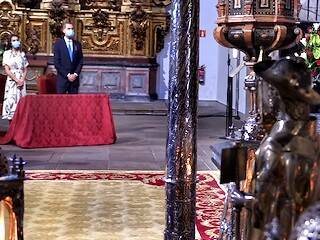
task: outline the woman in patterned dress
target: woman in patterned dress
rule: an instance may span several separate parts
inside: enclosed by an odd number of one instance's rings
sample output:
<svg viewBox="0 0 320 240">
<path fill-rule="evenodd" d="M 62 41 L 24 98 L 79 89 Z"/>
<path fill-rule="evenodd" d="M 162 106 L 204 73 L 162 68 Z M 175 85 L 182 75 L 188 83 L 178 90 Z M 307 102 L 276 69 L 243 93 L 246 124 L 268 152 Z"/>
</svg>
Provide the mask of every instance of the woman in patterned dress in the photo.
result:
<svg viewBox="0 0 320 240">
<path fill-rule="evenodd" d="M 3 64 L 7 78 L 5 87 L 5 91 L 3 107 L 2 112 L 2 119 L 8 119 L 10 122 L 15 112 L 18 102 L 22 96 L 26 96 L 26 78 L 28 62 L 25 53 L 21 51 L 20 46 L 21 44 L 18 35 L 12 35 L 10 39 L 11 39 L 11 49 L 4 52 L 3 57 Z"/>
</svg>

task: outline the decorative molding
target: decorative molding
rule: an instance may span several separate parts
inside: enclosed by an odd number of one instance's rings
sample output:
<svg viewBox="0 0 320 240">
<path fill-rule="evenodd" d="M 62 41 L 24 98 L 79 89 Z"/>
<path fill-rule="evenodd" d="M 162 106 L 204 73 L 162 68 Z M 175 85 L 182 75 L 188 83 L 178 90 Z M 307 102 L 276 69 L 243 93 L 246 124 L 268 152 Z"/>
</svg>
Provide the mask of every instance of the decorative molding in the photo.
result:
<svg viewBox="0 0 320 240">
<path fill-rule="evenodd" d="M 92 28 L 95 38 L 100 42 L 107 36 L 108 32 L 114 30 L 115 28 L 109 19 L 109 14 L 106 12 L 99 9 L 92 14 L 93 24 Z"/>
<path fill-rule="evenodd" d="M 153 3 L 158 6 L 169 6 L 167 5 L 171 4 L 171 0 L 153 0 Z"/>
<path fill-rule="evenodd" d="M 120 0 L 111 0 L 107 1 L 103 0 L 80 0 L 81 9 L 83 10 L 96 9 L 107 9 L 115 11 L 121 11 L 121 5 L 122 1 Z"/>
<path fill-rule="evenodd" d="M 130 24 L 129 24 L 131 31 L 131 35 L 133 38 L 135 42 L 135 49 L 137 50 L 141 50 L 143 49 L 146 36 L 146 32 L 148 27 L 148 16 L 147 12 L 142 9 L 141 6 L 138 5 L 135 10 L 133 10 L 130 14 Z"/>
<path fill-rule="evenodd" d="M 13 0 L 12 2 L 13 4 L 17 4 L 19 7 L 23 7 L 33 9 L 39 9 L 40 7 L 41 0 Z"/>
<path fill-rule="evenodd" d="M 5 1 L 0 4 L 0 36 L 2 36 L 4 34 L 19 33 L 19 27 L 21 22 L 21 18 L 18 14 L 14 13 L 14 6 L 12 5 L 8 2 Z"/>
<path fill-rule="evenodd" d="M 254 14 L 269 15 L 274 15 L 276 10 L 275 9 L 275 4 L 269 5 L 271 4 L 270 0 L 260 0 L 256 2 L 256 7 L 254 11 Z"/>
<path fill-rule="evenodd" d="M 27 52 L 32 53 L 30 54 L 34 55 L 39 52 L 41 42 L 40 41 L 41 29 L 39 29 L 33 28 L 29 18 L 28 17 L 28 22 L 26 28 L 26 41 L 25 43 L 27 47 Z"/>
<path fill-rule="evenodd" d="M 81 40 L 84 53 L 86 54 L 107 55 L 105 54 L 114 55 L 120 55 L 124 54 L 124 42 L 120 40 L 124 38 L 124 23 L 119 21 L 117 25 L 113 26 L 108 24 L 109 28 L 103 28 L 102 25 L 98 24 L 99 28 L 96 27 L 93 19 L 83 19 L 78 25 L 78 33 L 83 29 L 81 36 Z"/>
<path fill-rule="evenodd" d="M 63 35 L 62 31 L 63 21 L 67 18 L 68 14 L 66 10 L 62 7 L 63 5 L 63 1 L 57 0 L 53 0 L 52 3 L 52 10 L 51 8 L 48 12 L 50 20 L 49 25 L 51 34 L 55 37 L 58 38 L 62 37 Z"/>
<path fill-rule="evenodd" d="M 139 4 L 140 5 L 146 2 L 145 0 L 130 0 L 130 2 L 134 5 Z"/>
</svg>

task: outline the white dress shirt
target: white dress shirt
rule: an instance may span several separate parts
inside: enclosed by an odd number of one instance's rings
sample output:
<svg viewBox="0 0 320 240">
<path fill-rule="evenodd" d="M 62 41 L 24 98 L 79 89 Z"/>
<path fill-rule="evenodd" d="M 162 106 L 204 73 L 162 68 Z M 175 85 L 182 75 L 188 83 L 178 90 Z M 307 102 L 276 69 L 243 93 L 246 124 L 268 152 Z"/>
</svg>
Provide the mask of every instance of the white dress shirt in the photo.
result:
<svg viewBox="0 0 320 240">
<path fill-rule="evenodd" d="M 71 51 L 73 52 L 73 40 L 66 37 L 64 37 L 64 39 L 68 48 L 71 47 Z"/>
<path fill-rule="evenodd" d="M 74 48 L 73 45 L 73 40 L 68 38 L 65 36 L 64 35 L 64 40 L 66 43 L 68 50 L 70 46 L 72 53 Z M 72 74 L 70 73 L 69 72 L 67 76 L 69 76 Z M 79 75 L 76 73 L 72 73 L 75 74 L 77 76 Z"/>
</svg>

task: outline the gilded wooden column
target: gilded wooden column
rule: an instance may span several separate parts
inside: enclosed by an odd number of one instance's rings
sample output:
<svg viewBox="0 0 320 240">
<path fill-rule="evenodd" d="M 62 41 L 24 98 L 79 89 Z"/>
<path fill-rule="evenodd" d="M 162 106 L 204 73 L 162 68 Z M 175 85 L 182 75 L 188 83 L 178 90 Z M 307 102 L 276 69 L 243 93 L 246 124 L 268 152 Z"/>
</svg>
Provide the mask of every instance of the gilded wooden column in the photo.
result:
<svg viewBox="0 0 320 240">
<path fill-rule="evenodd" d="M 172 0 L 171 41 L 170 62 L 169 99 L 168 130 L 166 157 L 167 163 L 166 184 L 167 206 L 166 219 L 165 240 L 190 240 L 195 238 L 196 196 L 196 176 L 197 154 L 196 146 L 197 126 L 197 114 L 198 82 L 197 75 L 199 43 L 198 33 L 199 23 L 199 0 Z"/>
</svg>

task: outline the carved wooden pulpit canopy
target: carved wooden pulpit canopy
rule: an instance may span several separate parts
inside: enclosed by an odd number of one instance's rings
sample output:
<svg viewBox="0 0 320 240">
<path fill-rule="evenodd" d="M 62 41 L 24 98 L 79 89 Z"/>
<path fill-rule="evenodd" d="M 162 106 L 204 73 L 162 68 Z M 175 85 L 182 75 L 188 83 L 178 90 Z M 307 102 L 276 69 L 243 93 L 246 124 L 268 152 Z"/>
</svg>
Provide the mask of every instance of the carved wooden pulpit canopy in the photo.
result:
<svg viewBox="0 0 320 240">
<path fill-rule="evenodd" d="M 245 53 L 245 65 L 250 68 L 260 59 L 267 59 L 270 52 L 276 50 L 293 47 L 301 38 L 302 32 L 297 26 L 298 22 L 298 17 L 301 6 L 299 0 L 218 0 L 217 9 L 218 10 L 217 27 L 214 32 L 214 36 L 217 42 L 223 46 L 240 50 Z M 276 98 L 268 87 L 259 86 L 258 81 L 252 69 L 249 75 L 245 79 L 245 88 L 249 94 L 249 116 L 243 127 L 243 134 L 242 138 L 246 140 L 252 140 L 261 139 L 266 130 L 267 122 L 274 121 L 275 116 L 273 106 L 269 105 L 276 103 Z M 262 128 L 258 125 L 264 122 Z M 270 109 L 268 113 L 264 109 Z"/>
<path fill-rule="evenodd" d="M 215 31 L 214 36 L 218 43 L 226 47 L 239 49 L 246 54 L 246 61 L 250 61 L 255 62 L 259 55 L 260 49 L 264 50 L 264 56 L 275 50 L 290 46 L 299 40 L 300 31 L 296 26 L 300 9 L 300 0 L 259 0 L 255 1 L 251 0 L 219 0 L 217 5 L 218 11 L 218 17 L 217 22 L 218 26 Z"/>
</svg>

